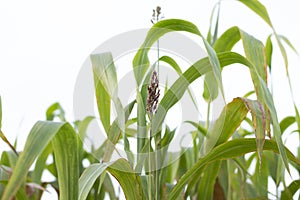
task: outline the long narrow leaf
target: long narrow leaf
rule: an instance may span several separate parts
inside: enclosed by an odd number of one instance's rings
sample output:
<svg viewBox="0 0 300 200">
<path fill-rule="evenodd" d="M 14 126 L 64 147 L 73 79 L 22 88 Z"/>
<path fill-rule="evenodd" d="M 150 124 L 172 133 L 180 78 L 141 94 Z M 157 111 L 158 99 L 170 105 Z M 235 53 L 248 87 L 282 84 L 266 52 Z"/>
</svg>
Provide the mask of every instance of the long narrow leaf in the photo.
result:
<svg viewBox="0 0 300 200">
<path fill-rule="evenodd" d="M 58 176 L 59 192 L 61 200 L 78 199 L 78 189 L 79 167 L 78 155 L 77 144 L 77 136 L 74 130 L 70 124 L 66 124 L 55 136 L 52 141 L 52 148 L 54 153 L 55 159 L 55 163 Z"/>
<path fill-rule="evenodd" d="M 111 53 L 102 53 L 100 54 L 91 55 L 90 58 L 92 65 L 93 69 L 94 83 L 95 87 L 95 91 L 100 118 L 103 126 L 107 133 L 110 126 L 110 102 L 112 98 L 116 106 L 117 82 L 116 69 L 114 65 L 113 60 Z M 124 109 L 117 108 L 118 115 L 121 110 Z"/>
<path fill-rule="evenodd" d="M 24 181 L 30 167 L 36 158 L 45 148 L 48 145 L 55 135 L 61 131 L 61 129 L 66 129 L 67 123 L 48 122 L 38 121 L 34 126 L 30 132 L 25 145 L 24 149 L 17 162 L 16 167 L 9 181 L 2 197 L 2 200 L 10 200 L 16 193 Z"/>
<path fill-rule="evenodd" d="M 279 199 L 284 200 L 288 200 L 292 199 L 294 194 L 299 190 L 300 186 L 300 180 L 296 180 L 292 182 L 285 190 L 281 192 L 281 198 Z"/>
<path fill-rule="evenodd" d="M 150 65 L 148 56 L 148 52 L 155 41 L 156 41 L 165 34 L 174 31 L 183 31 L 195 34 L 201 37 L 204 43 L 206 49 L 209 56 L 209 60 L 211 64 L 214 75 L 219 87 L 223 94 L 222 86 L 222 82 L 220 64 L 217 57 L 216 53 L 214 50 L 201 34 L 196 26 L 190 22 L 184 20 L 178 19 L 171 19 L 165 20 L 160 21 L 153 26 L 149 31 L 144 42 L 141 46 L 134 58 L 133 62 L 133 66 L 136 80 L 138 86 L 140 85 Z"/>
<path fill-rule="evenodd" d="M 109 163 L 98 163 L 90 165 L 83 173 L 80 177 L 79 182 L 79 191 L 78 200 L 85 200 L 87 197 L 89 193 L 95 182 L 99 177 L 106 169 L 107 167 L 113 163 L 113 162 Z"/>
<path fill-rule="evenodd" d="M 162 99 L 158 107 L 157 112 L 154 116 L 153 121 L 153 132 L 155 133 L 159 131 L 159 128 L 163 122 L 167 112 L 174 104 L 178 102 L 185 92 L 188 86 L 195 80 L 204 74 L 212 71 L 212 67 L 208 57 L 207 57 L 200 60 L 195 63 L 178 78 L 166 93 Z M 225 52 L 218 55 L 219 61 L 222 67 L 235 63 L 242 63 L 248 66 L 252 65 L 243 57 L 236 53 L 230 52 Z"/>
<path fill-rule="evenodd" d="M 266 114 L 263 106 L 259 101 L 255 101 L 246 99 L 243 99 L 245 103 L 247 108 L 251 111 L 253 125 L 255 133 L 256 138 L 257 150 L 258 153 L 260 166 L 262 165 L 262 155 L 263 147 L 265 139 L 266 126 Z"/>
<path fill-rule="evenodd" d="M 238 0 L 245 5 L 253 11 L 263 19 L 269 26 L 273 27 L 272 23 L 271 22 L 270 18 L 266 9 L 265 6 L 261 4 L 258 0 Z"/>
<path fill-rule="evenodd" d="M 221 165 L 221 161 L 216 161 L 207 165 L 205 172 L 202 178 L 201 177 L 200 183 L 198 188 L 198 192 L 197 195 L 199 199 L 200 197 L 203 199 L 209 200 L 213 199 L 214 189 L 215 184 L 219 171 Z"/>
<path fill-rule="evenodd" d="M 279 124 L 276 111 L 271 93 L 270 93 L 266 84 L 267 77 L 266 72 L 266 64 L 265 53 L 264 48 L 262 43 L 250 35 L 236 27 L 232 27 L 223 34 L 216 42 L 215 47 L 217 52 L 225 50 L 226 51 L 230 50 L 235 45 L 234 42 L 237 42 L 239 38 L 243 40 L 243 44 L 246 56 L 250 63 L 251 64 L 242 63 L 250 68 L 252 79 L 254 85 L 258 100 L 263 103 L 266 111 L 267 117 L 266 116 L 267 124 L 267 132 L 270 129 L 268 125 L 271 118 L 274 130 L 274 135 L 278 145 L 280 151 L 280 155 L 284 163 L 285 167 L 289 173 L 289 168 L 286 155 L 283 146 Z M 226 46 L 226 49 L 222 48 L 222 44 L 226 44 L 224 43 L 228 42 L 231 44 Z M 235 41 L 230 41 L 229 38 L 235 38 Z M 270 119 L 268 118 L 270 114 Z"/>
<path fill-rule="evenodd" d="M 215 123 L 212 129 L 208 134 L 208 136 L 204 146 L 204 155 L 211 151 L 214 147 L 223 143 L 229 139 L 237 128 L 239 127 L 241 123 L 245 118 L 248 112 L 248 110 L 244 102 L 241 98 L 235 98 L 234 100 L 225 106 L 217 121 Z"/>
<path fill-rule="evenodd" d="M 144 196 L 142 192 L 142 186 L 140 178 L 135 173 L 130 164 L 127 160 L 123 159 L 119 159 L 110 166 L 108 167 L 107 171 L 110 173 L 117 179 L 123 190 L 126 198 L 128 200 L 143 200 Z"/>
<path fill-rule="evenodd" d="M 255 139 L 249 138 L 243 138 L 239 139 L 235 139 L 224 143 L 220 145 L 215 148 L 204 157 L 198 160 L 195 165 L 194 165 L 180 178 L 178 182 L 173 189 L 170 195 L 169 199 L 173 200 L 177 199 L 178 196 L 185 186 L 191 179 L 195 174 L 200 174 L 208 163 L 219 160 L 223 160 L 238 157 L 248 153 L 256 151 L 256 143 Z M 269 140 L 265 140 L 264 150 L 269 150 L 279 154 L 279 151 L 276 142 Z M 287 153 L 287 157 L 288 157 L 290 161 L 297 163 L 297 165 L 300 165 L 300 161 L 287 149 L 285 149 Z"/>
</svg>

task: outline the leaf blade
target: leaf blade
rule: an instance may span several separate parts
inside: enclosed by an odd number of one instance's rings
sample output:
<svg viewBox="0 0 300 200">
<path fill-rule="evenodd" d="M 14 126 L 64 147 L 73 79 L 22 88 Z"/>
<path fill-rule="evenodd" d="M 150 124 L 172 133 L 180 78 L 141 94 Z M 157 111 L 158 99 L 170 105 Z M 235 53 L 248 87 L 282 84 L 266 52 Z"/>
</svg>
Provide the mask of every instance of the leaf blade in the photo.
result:
<svg viewBox="0 0 300 200">
<path fill-rule="evenodd" d="M 64 127 L 65 123 L 38 121 L 31 130 L 26 142 L 24 149 L 18 160 L 16 165 L 16 169 L 9 180 L 9 181 L 2 197 L 3 200 L 10 199 L 15 195 L 18 189 L 21 185 L 25 179 L 28 171 L 35 158 L 37 157 L 50 142 L 55 135 L 60 131 L 60 129 Z"/>
<path fill-rule="evenodd" d="M 241 156 L 247 153 L 256 151 L 256 143 L 255 139 L 251 138 L 238 138 L 240 139 L 235 139 L 224 143 L 220 145 L 215 148 L 204 157 L 198 160 L 195 165 L 192 166 L 179 180 L 173 189 L 170 195 L 169 199 L 172 200 L 178 199 L 177 198 L 184 187 L 190 180 L 194 174 L 200 174 L 204 168 L 204 166 L 211 162 L 218 160 L 223 160 Z M 269 140 L 265 140 L 264 150 L 269 150 L 279 154 L 279 151 L 276 142 Z M 300 161 L 287 149 L 285 149 L 287 152 L 288 158 L 292 161 L 300 165 Z"/>
<path fill-rule="evenodd" d="M 59 132 L 60 133 L 56 134 L 52 140 L 52 146 L 55 158 L 55 163 L 57 171 L 60 195 L 60 199 L 63 200 L 74 199 L 78 199 L 78 187 L 79 169 L 79 165 L 77 145 L 77 136 L 74 130 L 70 124 L 66 124 Z"/>
</svg>

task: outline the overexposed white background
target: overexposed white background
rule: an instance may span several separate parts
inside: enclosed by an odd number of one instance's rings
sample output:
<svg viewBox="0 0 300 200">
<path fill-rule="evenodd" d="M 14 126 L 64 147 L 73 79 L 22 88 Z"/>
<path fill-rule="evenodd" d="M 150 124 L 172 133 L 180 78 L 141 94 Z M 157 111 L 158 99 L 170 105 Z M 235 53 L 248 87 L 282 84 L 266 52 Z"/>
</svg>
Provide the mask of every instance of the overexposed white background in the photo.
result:
<svg viewBox="0 0 300 200">
<path fill-rule="evenodd" d="M 17 149 L 21 150 L 28 133 L 33 125 L 38 120 L 45 119 L 45 112 L 48 106 L 55 102 L 59 101 L 65 110 L 69 120 L 73 120 L 73 92 L 77 75 L 83 62 L 98 45 L 115 35 L 138 28 L 149 28 L 152 11 L 157 5 L 161 6 L 165 18 L 179 18 L 191 21 L 198 26 L 202 34 L 206 35 L 208 30 L 210 14 L 217 0 L 184 0 L 163 1 L 154 0 L 148 1 L 133 0 L 119 1 L 113 0 L 109 1 L 89 0 L 84 1 L 58 0 L 47 1 L 29 0 L 25 1 L 17 0 L 6 1 L 2 0 L 0 4 L 0 94 L 2 98 L 3 114 L 2 129 L 11 143 L 17 138 L 19 142 Z M 272 30 L 265 22 L 242 4 L 233 0 L 224 0 L 222 3 L 220 21 L 220 33 L 234 25 L 238 26 L 264 42 Z M 280 34 L 287 36 L 296 48 L 300 50 L 300 30 L 298 26 L 300 17 L 300 2 L 296 0 L 260 0 L 266 7 L 276 31 Z M 274 54 L 278 55 L 273 62 L 275 104 L 278 110 L 279 120 L 288 115 L 295 115 L 285 75 L 284 63 L 276 46 Z M 234 72 L 237 76 L 226 78 L 233 71 L 224 71 L 224 84 L 226 97 L 230 99 L 244 94 L 243 84 L 236 84 L 243 80 L 243 70 Z M 300 81 L 296 79 L 300 76 L 300 58 L 291 51 L 287 50 L 290 66 L 290 71 L 296 103 L 300 107 L 300 95 L 296 89 L 299 89 Z M 0 152 L 9 148 L 0 140 Z"/>
</svg>

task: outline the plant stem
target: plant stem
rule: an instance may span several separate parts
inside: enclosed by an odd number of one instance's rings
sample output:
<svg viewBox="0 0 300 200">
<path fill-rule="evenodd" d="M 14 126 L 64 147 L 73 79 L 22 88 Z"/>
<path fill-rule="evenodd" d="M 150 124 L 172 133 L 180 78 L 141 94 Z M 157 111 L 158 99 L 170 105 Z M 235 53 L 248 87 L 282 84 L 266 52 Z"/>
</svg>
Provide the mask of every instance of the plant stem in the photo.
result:
<svg viewBox="0 0 300 200">
<path fill-rule="evenodd" d="M 3 141 L 10 147 L 17 156 L 19 156 L 19 155 L 15 148 L 14 147 L 8 140 L 2 131 L 1 129 L 0 131 L 0 136 Z"/>
<path fill-rule="evenodd" d="M 211 107 L 210 109 L 211 105 L 211 101 L 208 102 L 207 112 L 206 123 L 205 127 L 208 133 L 210 131 L 208 130 L 209 128 L 210 115 L 210 111 Z"/>
<path fill-rule="evenodd" d="M 148 158 L 148 196 L 149 200 L 152 200 L 152 179 L 151 181 L 153 173 L 151 163 L 151 151 L 152 153 L 151 148 L 152 132 L 152 114 L 149 115 L 150 121 L 150 130 L 149 141 Z"/>
</svg>

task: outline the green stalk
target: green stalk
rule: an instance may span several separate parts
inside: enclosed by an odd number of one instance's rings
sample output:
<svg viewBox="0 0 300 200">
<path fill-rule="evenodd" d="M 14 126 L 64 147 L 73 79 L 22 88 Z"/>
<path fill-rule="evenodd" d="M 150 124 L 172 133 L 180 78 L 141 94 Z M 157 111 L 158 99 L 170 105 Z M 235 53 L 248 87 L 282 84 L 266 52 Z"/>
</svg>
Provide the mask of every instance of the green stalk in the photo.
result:
<svg viewBox="0 0 300 200">
<path fill-rule="evenodd" d="M 160 183 L 159 179 L 160 175 L 160 169 L 159 171 L 160 165 L 160 155 L 158 151 L 159 151 L 160 146 L 160 142 L 161 138 L 159 133 L 159 135 L 158 142 L 155 141 L 155 174 L 155 199 L 158 200 L 160 199 L 159 190 L 160 192 Z M 159 79 L 159 63 L 160 53 L 159 48 L 159 40 L 157 40 L 157 74 Z M 159 20 L 159 16 L 157 16 L 157 21 Z"/>
<path fill-rule="evenodd" d="M 152 175 L 151 158 L 151 147 L 152 131 L 152 114 L 149 114 L 150 124 L 149 136 L 149 140 L 148 157 L 148 199 L 151 200 L 152 198 Z"/>
<path fill-rule="evenodd" d="M 209 128 L 210 114 L 211 101 L 208 102 L 207 112 L 206 123 L 205 127 L 207 131 L 208 132 L 209 132 Z"/>
</svg>

